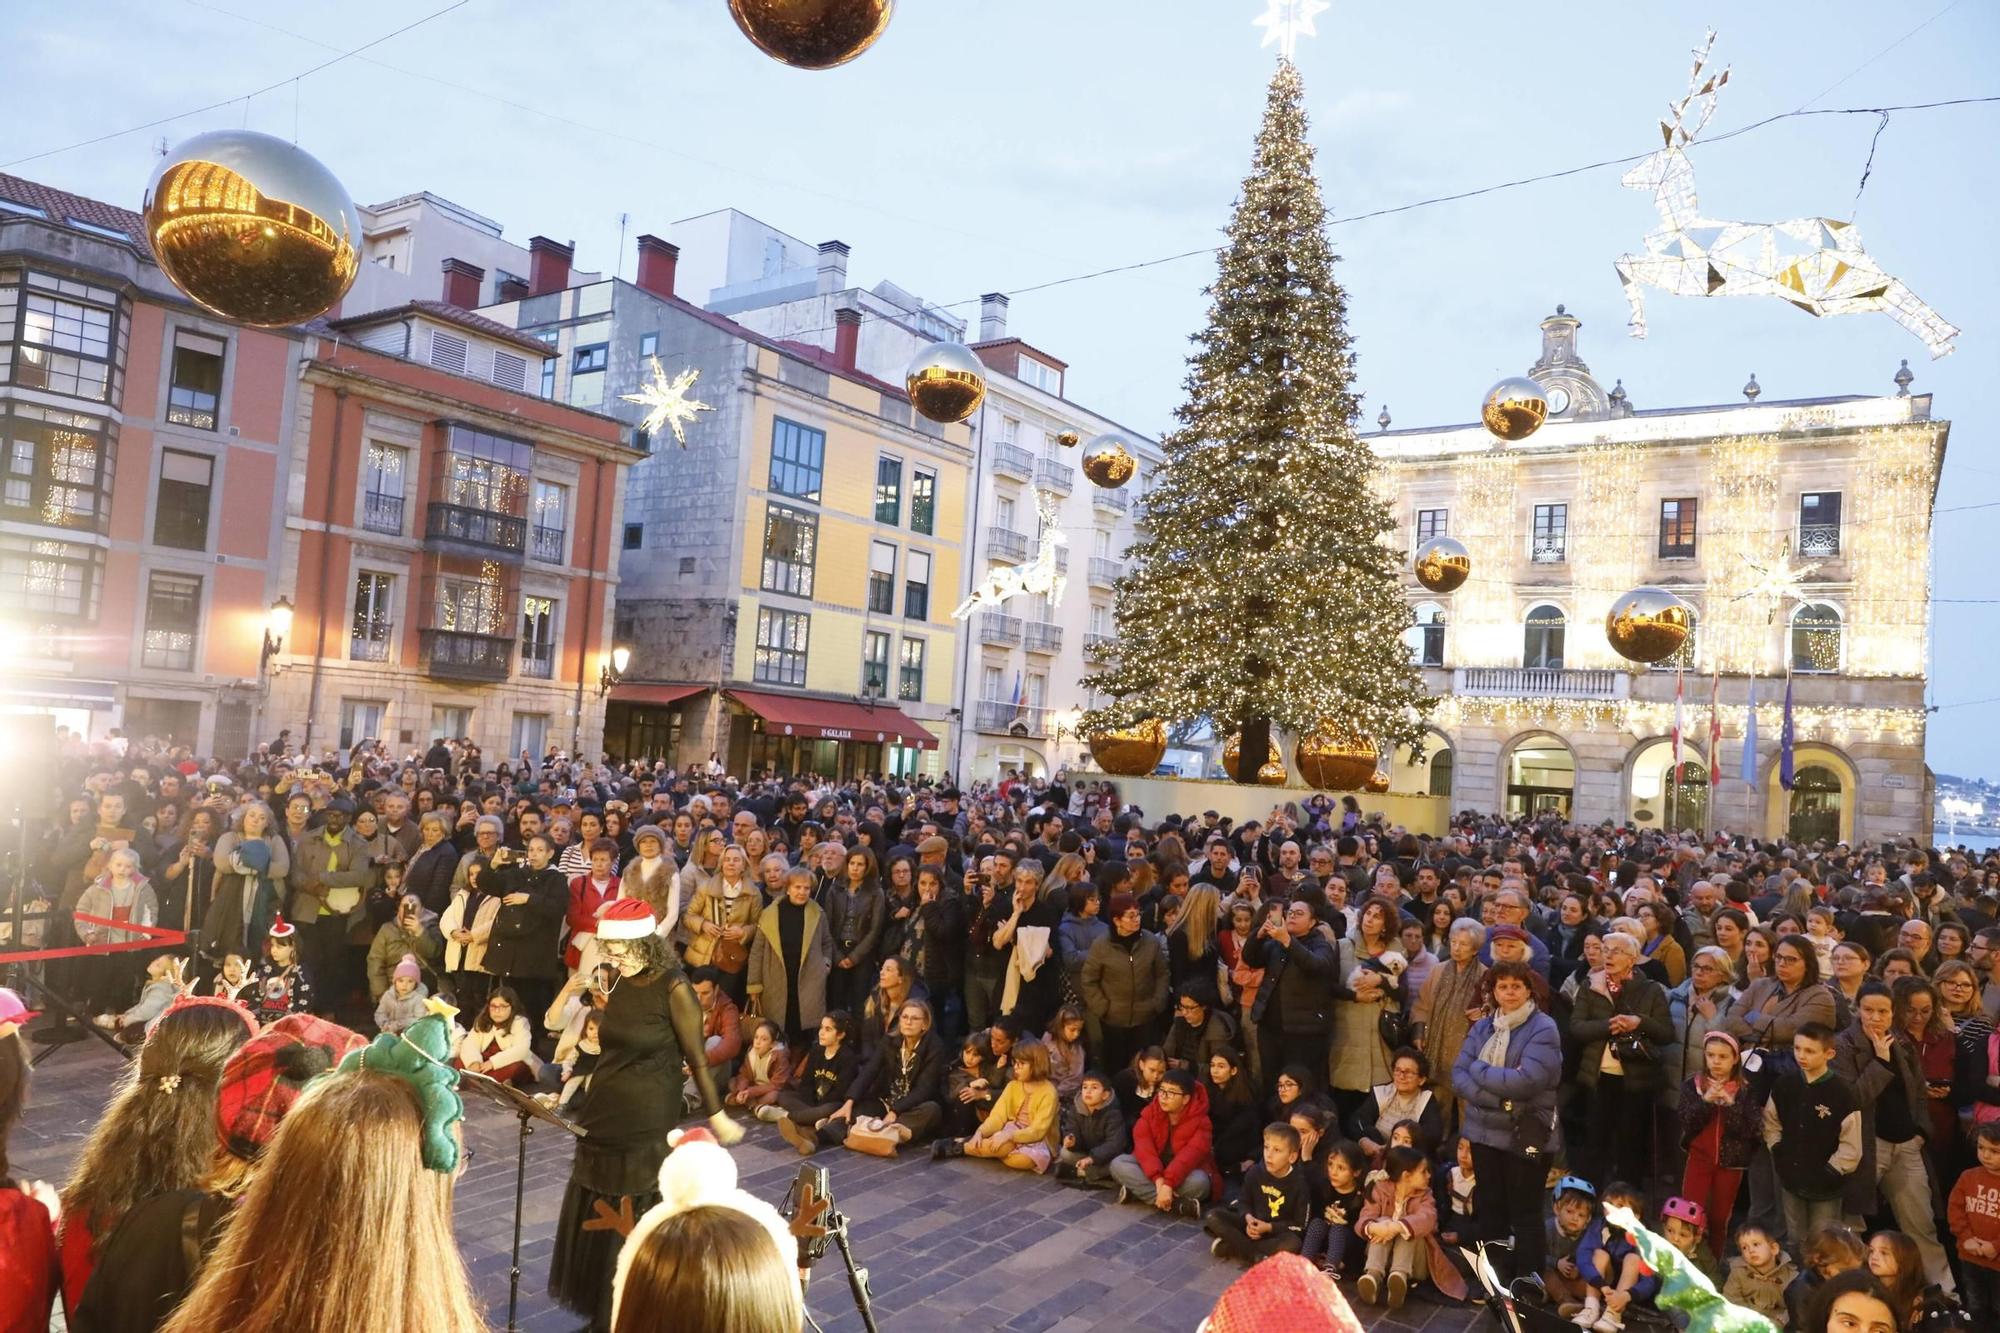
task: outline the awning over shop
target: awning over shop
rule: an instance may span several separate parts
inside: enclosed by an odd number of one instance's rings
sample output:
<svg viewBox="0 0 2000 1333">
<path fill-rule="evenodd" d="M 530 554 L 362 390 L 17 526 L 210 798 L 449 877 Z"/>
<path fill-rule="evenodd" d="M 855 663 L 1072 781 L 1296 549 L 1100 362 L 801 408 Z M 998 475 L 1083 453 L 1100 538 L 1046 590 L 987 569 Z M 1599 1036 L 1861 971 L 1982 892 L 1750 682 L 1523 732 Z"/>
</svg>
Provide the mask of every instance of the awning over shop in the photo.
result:
<svg viewBox="0 0 2000 1333">
<path fill-rule="evenodd" d="M 62 677 L 21 676 L 0 683 L 0 709 L 71 709 L 110 710 L 116 705 L 116 687 L 114 682 L 70 679 Z"/>
<path fill-rule="evenodd" d="M 630 683 L 621 683 L 611 686 L 609 696 L 610 702 L 661 706 L 670 705 L 706 692 L 711 687 L 706 685 Z"/>
<path fill-rule="evenodd" d="M 907 748 L 937 749 L 939 741 L 930 731 L 892 705 L 867 706 L 854 703 L 731 689 L 727 696 L 764 720 L 769 731 L 788 736 L 898 744 Z"/>
</svg>

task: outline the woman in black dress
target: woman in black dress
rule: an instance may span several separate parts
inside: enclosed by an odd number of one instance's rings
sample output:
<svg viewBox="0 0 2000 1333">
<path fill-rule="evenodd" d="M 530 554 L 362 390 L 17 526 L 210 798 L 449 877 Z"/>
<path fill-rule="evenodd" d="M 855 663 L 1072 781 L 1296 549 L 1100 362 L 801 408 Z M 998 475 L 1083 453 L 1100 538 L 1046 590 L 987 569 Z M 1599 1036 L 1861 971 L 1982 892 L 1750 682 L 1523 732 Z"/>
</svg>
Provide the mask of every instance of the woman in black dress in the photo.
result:
<svg viewBox="0 0 2000 1333">
<path fill-rule="evenodd" d="M 608 904 L 599 918 L 599 958 L 617 970 L 600 1019 L 601 1055 L 586 1089 L 576 1102 L 575 1120 L 587 1133 L 579 1141 L 558 1224 L 549 1280 L 549 1294 L 570 1310 L 590 1317 L 592 1330 L 609 1330 L 612 1312 L 612 1281 L 622 1240 L 636 1218 L 659 1202 L 658 1175 L 683 1103 L 685 1051 L 713 1134 L 726 1146 L 741 1139 L 743 1130 L 725 1115 L 702 1051 L 702 1009 L 667 942 L 656 934 L 657 921 L 641 899 L 620 899 Z"/>
</svg>

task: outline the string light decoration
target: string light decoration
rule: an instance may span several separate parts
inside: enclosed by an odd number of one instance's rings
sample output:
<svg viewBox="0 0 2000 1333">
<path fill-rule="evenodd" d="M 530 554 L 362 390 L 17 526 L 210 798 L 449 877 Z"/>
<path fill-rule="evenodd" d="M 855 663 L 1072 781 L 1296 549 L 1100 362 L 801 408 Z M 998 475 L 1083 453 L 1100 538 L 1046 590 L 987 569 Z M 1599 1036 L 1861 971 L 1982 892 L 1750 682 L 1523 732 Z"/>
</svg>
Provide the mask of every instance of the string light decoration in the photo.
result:
<svg viewBox="0 0 2000 1333">
<path fill-rule="evenodd" d="M 1269 727 L 1312 735 L 1332 725 L 1371 736 L 1384 747 L 1420 743 L 1430 705 L 1401 636 L 1413 621 L 1400 583 L 1403 556 L 1388 543 L 1395 523 L 1370 486 L 1376 460 L 1352 428 L 1359 415 L 1344 292 L 1335 278 L 1296 67 L 1281 59 L 1270 83 L 1266 111 L 1213 285 L 1207 326 L 1195 335 L 1177 426 L 1160 441 L 1164 458 L 1116 594 L 1116 650 L 1096 650 L 1083 686 L 1117 701 L 1086 714 L 1082 727 L 1095 734 L 1144 718 L 1212 719 L 1225 734 L 1241 730 L 1245 762 L 1255 757 Z M 1188 633 L 1187 600 L 1191 588 L 1224 589 L 1231 602 Z"/>
<path fill-rule="evenodd" d="M 1519 454 L 1490 451 L 1464 457 L 1453 466 L 1454 494 L 1453 509 L 1458 537 L 1469 549 L 1474 574 L 1452 597 L 1450 620 L 1456 641 L 1452 656 L 1455 661 L 1468 666 L 1498 666 L 1518 664 L 1521 646 L 1512 573 L 1516 566 L 1518 532 L 1515 513 Z"/>
<path fill-rule="evenodd" d="M 1925 671 L 1931 612 L 1931 565 L 1928 521 L 1913 523 L 1902 516 L 1914 511 L 1928 513 L 1935 491 L 1944 428 L 1929 422 L 1925 426 L 1865 432 L 1860 443 L 1858 484 L 1853 488 L 1854 523 L 1843 526 L 1843 557 L 1853 577 L 1843 630 L 1846 637 L 1844 670 L 1851 675 L 1918 676 Z"/>
<path fill-rule="evenodd" d="M 1562 733 L 1611 733 L 1629 736 L 1634 743 L 1672 734 L 1674 708 L 1671 702 L 1465 695 L 1441 697 L 1431 719 L 1434 725 L 1447 731 L 1467 726 L 1495 727 L 1507 730 L 1545 729 Z M 1794 705 L 1794 723 L 1797 739 L 1843 746 L 1890 741 L 1905 745 L 1922 745 L 1928 718 L 1923 708 Z M 1718 710 L 1725 736 L 1741 738 L 1749 712 L 1744 704 L 1722 704 Z M 1782 698 L 1758 702 L 1759 734 L 1775 735 L 1783 720 Z M 1705 728 L 1708 708 L 1704 702 L 1697 711 Z"/>
<path fill-rule="evenodd" d="M 1592 586 L 1574 588 L 1570 620 L 1579 632 L 1566 634 L 1564 661 L 1568 666 L 1629 668 L 1629 663 L 1612 651 L 1596 627 L 1603 625 L 1618 595 L 1604 589 L 1622 584 L 1628 588 L 1648 582 L 1640 541 L 1636 537 L 1645 489 L 1645 470 L 1640 448 L 1628 442 L 1586 448 L 1578 459 L 1580 503 L 1573 507 L 1568 558 L 1575 569 L 1588 572 Z"/>
<path fill-rule="evenodd" d="M 1331 7 L 1329 0 L 1269 0 L 1266 12 L 1253 21 L 1253 26 L 1266 29 L 1261 46 L 1279 45 L 1281 58 L 1288 63 L 1294 58 L 1298 39 L 1302 36 L 1316 36 L 1316 17 Z"/>
<path fill-rule="evenodd" d="M 1769 673 L 1780 663 L 1774 653 L 1779 635 L 1773 628 L 1768 604 L 1751 594 L 1760 577 L 1756 566 L 1774 561 L 1788 536 L 1780 526 L 1780 440 L 1772 434 L 1729 436 L 1712 442 L 1707 459 L 1708 500 L 1704 540 L 1709 551 L 1730 553 L 1722 559 L 1707 561 L 1706 618 L 1701 627 L 1709 669 L 1727 673 Z"/>
<path fill-rule="evenodd" d="M 1665 145 L 1624 174 L 1622 185 L 1652 194 L 1663 224 L 1644 237 L 1645 255 L 1622 255 L 1615 263 L 1630 306 L 1632 336 L 1645 337 L 1644 285 L 1682 296 L 1765 296 L 1778 298 L 1815 317 L 1880 311 L 1923 341 L 1935 359 L 1950 354 L 1958 330 L 1866 254 L 1858 229 L 1851 223 L 1817 216 L 1774 223 L 1729 222 L 1703 217 L 1696 193 L 1693 168 L 1684 151 L 1706 126 L 1730 71 L 1711 72 L 1709 58 L 1716 34 L 1711 30 L 1696 54 L 1687 94 L 1670 106 L 1669 119 L 1659 122 Z"/>
<path fill-rule="evenodd" d="M 635 394 L 622 395 L 622 400 L 645 406 L 648 410 L 641 427 L 650 435 L 656 435 L 663 426 L 669 426 L 679 447 L 686 448 L 685 427 L 694 421 L 699 413 L 714 410 L 710 404 L 689 398 L 689 393 L 699 376 L 699 371 L 690 366 L 669 380 L 655 357 L 651 362 L 651 380 Z"/>
</svg>

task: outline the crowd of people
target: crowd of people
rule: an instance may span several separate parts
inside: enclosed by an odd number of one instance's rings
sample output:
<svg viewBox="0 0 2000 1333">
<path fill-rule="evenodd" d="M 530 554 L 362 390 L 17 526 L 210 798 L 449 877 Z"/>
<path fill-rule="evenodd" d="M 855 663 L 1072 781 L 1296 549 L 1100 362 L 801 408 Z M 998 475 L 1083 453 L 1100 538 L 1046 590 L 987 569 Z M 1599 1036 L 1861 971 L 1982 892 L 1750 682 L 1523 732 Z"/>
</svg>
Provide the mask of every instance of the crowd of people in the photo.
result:
<svg viewBox="0 0 2000 1333">
<path fill-rule="evenodd" d="M 1311 796 L 1252 820 L 1130 808 L 1100 775 L 954 785 L 923 779 L 821 780 L 527 756 L 490 766 L 462 742 L 402 756 L 374 743 L 312 763 L 280 742 L 227 766 L 162 745 L 70 747 L 58 775 L 67 803 L 0 920 L 29 947 L 141 939 L 129 926 L 187 931 L 189 944 L 49 962 L 48 982 L 137 1057 L 50 1215 L 49 1259 L 74 1330 L 197 1327 L 218 1245 L 246 1264 L 307 1263 L 259 1190 L 321 1191 L 337 1158 L 364 1153 L 388 1170 L 402 1131 L 333 1150 L 305 1110 L 425 1134 L 425 1101 L 312 1082 L 373 1033 L 402 1053 L 436 1044 L 433 1065 L 515 1083 L 585 1126 L 558 1224 L 549 1290 L 599 1329 L 635 1327 L 614 1297 L 631 1220 L 674 1205 L 667 1139 L 692 1114 L 725 1146 L 748 1127 L 798 1151 L 975 1159 L 1190 1220 L 1218 1256 L 1302 1255 L 1364 1304 L 1481 1299 L 1462 1250 L 1480 1241 L 1503 1283 L 1593 1333 L 1661 1323 L 1659 1276 L 1605 1212 L 1631 1208 L 1732 1300 L 1788 1330 L 1820 1333 L 1836 1304 L 1877 1301 L 1898 1333 L 1935 1333 L 2000 1313 L 2000 863 L 1913 844 L 1825 845 L 1460 814 L 1441 837 L 1390 828 L 1350 797 Z M 449 1235 L 450 1173 L 410 1167 L 375 1201 Z M 110 1317 L 91 1277 L 114 1251 L 162 1294 Z M 393 1282 L 465 1284 L 452 1252 L 411 1264 Z M 424 1327 L 478 1327 L 471 1301 Z M 283 1289 L 303 1307 L 334 1298 L 309 1285 Z M 373 1274 L 386 1252 L 347 1256 Z M 61 1039 L 54 1013 L 33 1035 Z"/>
</svg>

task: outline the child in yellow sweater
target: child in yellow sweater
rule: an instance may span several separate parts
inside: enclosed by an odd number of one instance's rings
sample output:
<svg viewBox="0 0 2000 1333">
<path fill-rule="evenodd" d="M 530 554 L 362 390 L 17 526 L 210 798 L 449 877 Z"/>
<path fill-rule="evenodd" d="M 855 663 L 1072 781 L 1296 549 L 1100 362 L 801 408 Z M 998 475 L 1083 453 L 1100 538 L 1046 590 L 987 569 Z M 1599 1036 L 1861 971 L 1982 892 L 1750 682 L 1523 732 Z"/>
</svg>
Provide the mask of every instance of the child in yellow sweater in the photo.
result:
<svg viewBox="0 0 2000 1333">
<path fill-rule="evenodd" d="M 1059 1096 L 1051 1075 L 1051 1064 L 1047 1048 L 1037 1041 L 1022 1041 L 1012 1052 L 1012 1077 L 976 1134 L 962 1144 L 964 1155 L 1001 1159 L 1009 1168 L 1044 1173 L 1052 1164 L 1059 1123 Z"/>
</svg>

